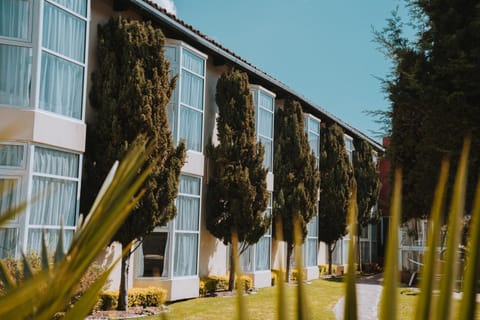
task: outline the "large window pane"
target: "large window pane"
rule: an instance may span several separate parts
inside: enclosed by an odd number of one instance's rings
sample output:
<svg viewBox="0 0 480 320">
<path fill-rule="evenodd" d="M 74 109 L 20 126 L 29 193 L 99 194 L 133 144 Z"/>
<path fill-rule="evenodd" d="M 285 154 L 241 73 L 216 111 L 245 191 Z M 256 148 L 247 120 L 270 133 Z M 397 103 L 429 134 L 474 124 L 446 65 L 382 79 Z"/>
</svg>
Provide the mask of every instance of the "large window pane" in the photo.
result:
<svg viewBox="0 0 480 320">
<path fill-rule="evenodd" d="M 86 17 L 87 11 L 87 0 L 50 0 L 57 3 L 81 15 Z"/>
<path fill-rule="evenodd" d="M 256 264 L 255 268 L 257 272 L 258 271 L 270 270 L 270 240 L 271 240 L 270 236 L 263 236 L 256 244 L 256 260 L 255 258 Z"/>
<path fill-rule="evenodd" d="M 202 132 L 203 120 L 202 113 L 194 110 L 187 107 L 181 106 L 180 119 L 180 134 L 179 138 L 184 140 L 186 143 L 187 149 L 198 151 L 202 151 Z"/>
<path fill-rule="evenodd" d="M 0 215 L 6 214 L 8 212 L 14 210 L 18 202 L 17 195 L 18 195 L 17 190 L 18 179 L 13 178 L 0 177 Z"/>
<path fill-rule="evenodd" d="M 29 105 L 31 72 L 32 50 L 31 48 L 6 45 L 0 44 L 0 104 L 22 107 L 26 107 Z"/>
<path fill-rule="evenodd" d="M 258 125 L 258 133 L 266 137 L 272 138 L 273 132 L 273 113 L 261 108 L 259 110 L 258 122 L 257 127 Z"/>
<path fill-rule="evenodd" d="M 18 39 L 23 40 L 29 40 L 30 22 L 30 18 L 31 2 L 24 0 L 0 0 L 0 36 Z"/>
<path fill-rule="evenodd" d="M 262 92 L 260 92 L 260 98 L 259 105 L 260 107 L 265 108 L 271 111 L 273 111 L 273 97 Z"/>
<path fill-rule="evenodd" d="M 9 257 L 14 257 L 16 252 L 16 246 L 18 242 L 18 229 L 16 228 L 0 228 L 0 258 L 3 259 Z"/>
<path fill-rule="evenodd" d="M 311 239 L 308 239 L 306 243 L 307 245 L 307 253 L 306 265 L 307 267 L 316 266 L 317 264 L 317 239 L 315 238 Z"/>
<path fill-rule="evenodd" d="M 79 155 L 55 150 L 36 147 L 35 151 L 34 172 L 38 173 L 42 173 L 55 175 L 69 177 L 78 177 L 79 163 Z"/>
<path fill-rule="evenodd" d="M 0 144 L 0 166 L 17 167 L 24 167 L 24 145 L 16 145 Z"/>
<path fill-rule="evenodd" d="M 182 65 L 184 68 L 189 70 L 195 73 L 203 76 L 204 74 L 204 62 L 203 58 L 201 58 L 195 55 L 189 51 L 184 49 L 182 52 L 183 52 L 182 59 Z"/>
<path fill-rule="evenodd" d="M 253 272 L 253 268 L 254 250 L 254 246 L 249 246 L 240 256 L 240 266 L 242 271 L 245 272 Z"/>
<path fill-rule="evenodd" d="M 28 236 L 27 248 L 32 252 L 40 253 L 41 251 L 42 236 L 44 236 L 47 247 L 49 253 L 53 253 L 57 246 L 61 229 L 30 229 Z M 67 250 L 70 246 L 73 237 L 74 231 L 72 230 L 63 230 L 64 236 L 63 246 L 63 250 Z"/>
<path fill-rule="evenodd" d="M 140 265 L 139 276 L 148 277 L 157 277 L 166 276 L 167 267 L 165 259 L 166 250 L 168 238 L 168 232 L 155 232 L 145 237 L 145 238 L 142 244 L 142 248 L 141 255 L 143 258 L 143 265 L 141 262 Z"/>
<path fill-rule="evenodd" d="M 40 108 L 49 111 L 75 118 L 80 119 L 82 114 L 83 80 L 83 67 L 46 53 L 42 53 L 40 91 Z"/>
<path fill-rule="evenodd" d="M 199 216 L 199 209 L 200 199 L 182 196 L 178 196 L 177 201 L 177 207 L 176 230 L 184 230 L 197 231 L 199 228 L 199 222 L 198 224 Z"/>
<path fill-rule="evenodd" d="M 273 147 L 272 140 L 263 137 L 259 137 L 259 140 L 262 144 L 265 150 L 263 165 L 267 168 L 272 168 L 273 156 Z"/>
<path fill-rule="evenodd" d="M 182 276 L 197 275 L 198 234 L 194 233 L 176 233 L 175 238 L 175 244 L 174 267 L 174 276 Z"/>
<path fill-rule="evenodd" d="M 84 62 L 85 48 L 85 39 L 86 21 L 80 19 L 46 2 L 44 8 L 43 33 L 43 46 L 49 49 L 80 62 Z"/>
<path fill-rule="evenodd" d="M 181 102 L 187 105 L 195 108 L 199 110 L 203 110 L 203 79 L 197 76 L 196 76 L 189 72 L 183 70 L 181 78 Z"/>
<path fill-rule="evenodd" d="M 32 191 L 33 197 L 36 197 L 31 206 L 30 217 L 30 225 L 44 225 L 61 226 L 63 221 L 63 225 L 68 226 L 75 226 L 75 221 L 77 202 L 77 182 L 57 179 L 34 176 Z"/>
<path fill-rule="evenodd" d="M 194 177 L 192 176 L 182 175 L 180 180 L 179 187 L 179 193 L 185 194 L 196 195 L 200 195 L 200 178 Z"/>
</svg>

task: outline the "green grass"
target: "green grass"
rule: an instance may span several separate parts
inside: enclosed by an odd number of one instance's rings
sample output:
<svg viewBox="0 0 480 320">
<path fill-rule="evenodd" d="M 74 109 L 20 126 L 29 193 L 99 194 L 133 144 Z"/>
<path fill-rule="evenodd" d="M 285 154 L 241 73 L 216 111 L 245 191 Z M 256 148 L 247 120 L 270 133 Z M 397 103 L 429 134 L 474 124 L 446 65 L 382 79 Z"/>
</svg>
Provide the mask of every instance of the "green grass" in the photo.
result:
<svg viewBox="0 0 480 320">
<path fill-rule="evenodd" d="M 236 312 L 236 300 L 235 296 L 224 297 L 218 296 L 217 297 L 199 298 L 171 304 L 166 318 L 170 320 L 185 319 L 191 320 L 200 319 L 234 319 Z M 309 311 L 312 318 L 331 319 L 335 319 L 333 308 L 344 292 L 344 283 L 322 280 L 315 280 L 305 286 L 307 297 Z M 248 319 L 276 319 L 276 299 L 277 287 L 259 289 L 257 294 L 246 295 L 246 301 L 248 313 Z M 296 301 L 295 286 L 286 286 L 287 301 L 290 301 L 287 307 L 288 313 L 287 319 L 294 318 L 296 311 Z M 158 317 L 149 317 L 144 319 L 162 319 Z"/>
</svg>

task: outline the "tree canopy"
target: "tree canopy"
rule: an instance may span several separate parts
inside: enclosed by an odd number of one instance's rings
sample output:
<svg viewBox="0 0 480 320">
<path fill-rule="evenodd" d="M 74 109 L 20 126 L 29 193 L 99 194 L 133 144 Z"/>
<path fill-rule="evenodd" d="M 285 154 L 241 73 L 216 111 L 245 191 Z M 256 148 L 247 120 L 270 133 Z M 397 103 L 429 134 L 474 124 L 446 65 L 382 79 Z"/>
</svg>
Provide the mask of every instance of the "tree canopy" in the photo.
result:
<svg viewBox="0 0 480 320">
<path fill-rule="evenodd" d="M 175 216 L 176 212 L 174 201 L 178 190 L 179 174 L 184 162 L 185 148 L 182 142 L 175 150 L 168 122 L 166 108 L 175 87 L 175 79 L 169 79 L 169 64 L 164 55 L 164 36 L 161 31 L 147 22 L 117 18 L 98 28 L 97 68 L 94 73 L 90 98 L 92 107 L 97 111 L 95 117 L 88 127 L 88 136 L 86 152 L 86 180 L 82 189 L 84 193 L 84 207 L 89 208 L 92 197 L 98 192 L 101 183 L 114 161 L 122 158 L 134 140 L 139 135 L 153 142 L 153 150 L 146 165 L 154 165 L 152 172 L 144 184 L 145 193 L 111 241 L 117 241 L 125 246 L 136 239 L 141 239 L 152 231 L 157 226 L 164 224 Z M 122 262 L 122 277 L 121 286 L 125 284 L 125 276 L 128 271 L 129 252 Z M 121 288 L 126 296 L 119 300 L 119 309 L 126 308 L 123 304 L 127 298 L 125 288 Z"/>
<path fill-rule="evenodd" d="M 257 140 L 255 128 L 254 107 L 247 74 L 233 69 L 222 74 L 217 83 L 216 92 L 216 101 L 219 111 L 217 121 L 217 131 L 218 145 L 208 147 L 208 153 L 212 170 L 208 183 L 207 200 L 207 215 L 206 224 L 208 230 L 225 244 L 231 244 L 233 231 L 237 233 L 239 242 L 243 244 L 244 248 L 257 242 L 266 232 L 270 226 L 271 217 L 264 214 L 267 207 L 269 195 L 266 184 L 267 169 L 263 167 L 264 148 Z M 233 289 L 233 271 L 230 281 L 229 290 Z"/>
<path fill-rule="evenodd" d="M 403 35 L 404 26 L 396 14 L 389 19 L 387 27 L 376 33 L 376 38 L 393 64 L 392 73 L 386 81 L 385 89 L 391 102 L 390 116 L 392 125 L 390 147 L 387 151 L 394 167 L 402 167 L 404 172 L 403 207 L 404 219 L 428 216 L 441 161 L 447 155 L 452 161 L 448 188 L 452 188 L 454 174 L 463 140 L 468 134 L 472 136 L 472 147 L 470 157 L 470 172 L 467 193 L 467 204 L 471 204 L 480 162 L 480 85 L 480 23 L 480 0 L 442 1 L 408 0 L 407 4 L 410 9 L 409 15 L 416 34 L 412 39 Z"/>
<path fill-rule="evenodd" d="M 364 139 L 355 139 L 354 142 L 355 151 L 353 154 L 353 170 L 357 188 L 358 221 L 358 222 L 363 228 L 370 223 L 375 223 L 378 219 L 378 213 L 372 211 L 377 203 L 380 190 L 380 182 L 379 175 L 375 161 L 372 147 Z"/>
<path fill-rule="evenodd" d="M 318 221 L 319 225 L 319 240 L 325 242 L 328 248 L 329 262 L 329 273 L 331 270 L 332 254 L 337 240 L 346 234 L 346 228 L 349 198 L 354 177 L 352 170 L 352 166 L 347 155 L 344 140 L 344 133 L 341 127 L 336 124 L 333 124 L 321 129 L 320 180 L 320 200 L 319 217 Z"/>
<path fill-rule="evenodd" d="M 281 218 L 283 235 L 283 240 L 287 242 L 287 275 L 289 266 L 290 257 L 294 246 L 294 219 L 300 223 L 302 241 L 304 241 L 307 233 L 307 224 L 317 213 L 319 183 L 320 185 L 316 156 L 311 152 L 307 136 L 304 130 L 304 117 L 301 105 L 298 101 L 286 100 L 285 105 L 277 110 L 275 115 L 274 170 L 275 175 L 273 215 Z"/>
</svg>

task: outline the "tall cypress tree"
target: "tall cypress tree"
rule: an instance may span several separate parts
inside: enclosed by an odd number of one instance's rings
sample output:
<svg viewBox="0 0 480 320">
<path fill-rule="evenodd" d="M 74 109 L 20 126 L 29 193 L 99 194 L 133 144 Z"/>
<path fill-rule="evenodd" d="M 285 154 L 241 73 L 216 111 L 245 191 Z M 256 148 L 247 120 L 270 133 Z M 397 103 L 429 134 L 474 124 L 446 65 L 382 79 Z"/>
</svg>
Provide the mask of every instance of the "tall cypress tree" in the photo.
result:
<svg viewBox="0 0 480 320">
<path fill-rule="evenodd" d="M 302 241 L 304 241 L 307 234 L 307 224 L 317 213 L 318 194 L 320 179 L 315 156 L 311 151 L 304 129 L 304 117 L 300 103 L 296 101 L 286 100 L 284 107 L 277 110 L 275 117 L 274 170 L 275 174 L 274 193 L 274 205 L 273 210 L 274 216 L 280 218 L 282 222 L 283 239 L 287 244 L 287 282 L 290 269 L 290 259 L 294 246 L 294 219 L 300 223 Z"/>
<path fill-rule="evenodd" d="M 377 203 L 380 189 L 380 182 L 378 170 L 373 158 L 373 149 L 364 139 L 355 139 L 354 142 L 355 151 L 353 154 L 353 169 L 357 187 L 358 220 L 358 223 L 363 227 L 367 226 L 370 223 L 376 223 L 378 216 L 371 211 Z"/>
<path fill-rule="evenodd" d="M 150 23 L 117 18 L 98 28 L 97 68 L 93 75 L 93 82 L 90 97 L 92 106 L 97 112 L 96 117 L 89 126 L 86 156 L 86 179 L 83 191 L 84 208 L 88 208 L 93 197 L 99 189 L 101 183 L 114 161 L 122 158 L 129 146 L 139 134 L 145 139 L 153 140 L 153 150 L 149 163 L 155 161 L 153 172 L 144 184 L 145 194 L 111 241 L 117 241 L 124 247 L 134 240 L 140 240 L 152 231 L 156 226 L 163 225 L 175 216 L 176 212 L 174 201 L 178 191 L 179 175 L 184 162 L 185 148 L 181 143 L 175 150 L 168 122 L 166 108 L 175 87 L 175 79 L 169 80 L 169 65 L 164 56 L 164 45 L 165 39 L 161 31 L 153 27 Z M 118 309 L 124 310 L 128 307 L 127 285 L 130 251 L 122 259 Z"/>
<path fill-rule="evenodd" d="M 209 179 L 207 197 L 207 229 L 217 238 L 223 241 L 225 245 L 231 244 L 233 231 L 237 233 L 239 243 L 244 244 L 240 252 L 256 242 L 267 232 L 271 222 L 271 217 L 265 215 L 269 196 L 266 187 L 266 181 L 267 169 L 263 167 L 264 147 L 257 141 L 255 127 L 254 107 L 247 74 L 236 70 L 231 70 L 224 73 L 217 82 L 216 93 L 216 101 L 219 111 L 217 122 L 217 134 L 219 145 L 208 147 L 208 155 L 211 161 L 212 173 Z M 229 290 L 233 290 L 234 277 L 233 268 L 233 263 L 230 263 L 230 269 Z"/>
<path fill-rule="evenodd" d="M 345 148 L 344 135 L 342 128 L 336 124 L 332 124 L 326 128 L 321 130 L 320 179 L 320 199 L 321 197 L 319 212 L 319 240 L 326 243 L 328 252 L 329 272 L 331 274 L 332 258 L 332 254 L 335 249 L 336 241 L 346 234 L 346 222 L 350 192 L 354 179 L 351 165 Z"/>
</svg>

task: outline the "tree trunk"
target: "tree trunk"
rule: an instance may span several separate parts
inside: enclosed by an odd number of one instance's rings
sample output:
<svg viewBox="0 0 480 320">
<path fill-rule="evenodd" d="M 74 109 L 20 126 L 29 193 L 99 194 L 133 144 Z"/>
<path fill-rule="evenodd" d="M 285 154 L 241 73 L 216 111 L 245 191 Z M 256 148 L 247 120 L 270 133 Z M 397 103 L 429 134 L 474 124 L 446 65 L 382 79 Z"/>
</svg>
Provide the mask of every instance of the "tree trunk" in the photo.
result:
<svg viewBox="0 0 480 320">
<path fill-rule="evenodd" d="M 290 281 L 290 277 L 291 265 L 291 257 L 293 252 L 294 246 L 293 244 L 291 245 L 287 243 L 287 247 L 286 264 L 286 274 L 285 279 L 287 283 Z M 302 271 L 300 270 L 299 270 L 300 272 Z"/>
<path fill-rule="evenodd" d="M 234 290 L 235 278 L 235 268 L 233 254 L 233 250 L 230 250 L 230 271 L 229 276 L 228 289 L 229 291 L 233 291 Z"/>
<path fill-rule="evenodd" d="M 333 253 L 332 244 L 330 243 L 327 244 L 328 256 L 328 274 L 331 275 L 332 273 L 332 255 Z"/>
<path fill-rule="evenodd" d="M 119 291 L 117 310 L 127 310 L 128 306 L 128 296 L 127 292 L 128 288 L 128 281 L 129 265 L 131 253 L 129 250 L 122 258 L 121 263 L 121 275 Z"/>
</svg>

